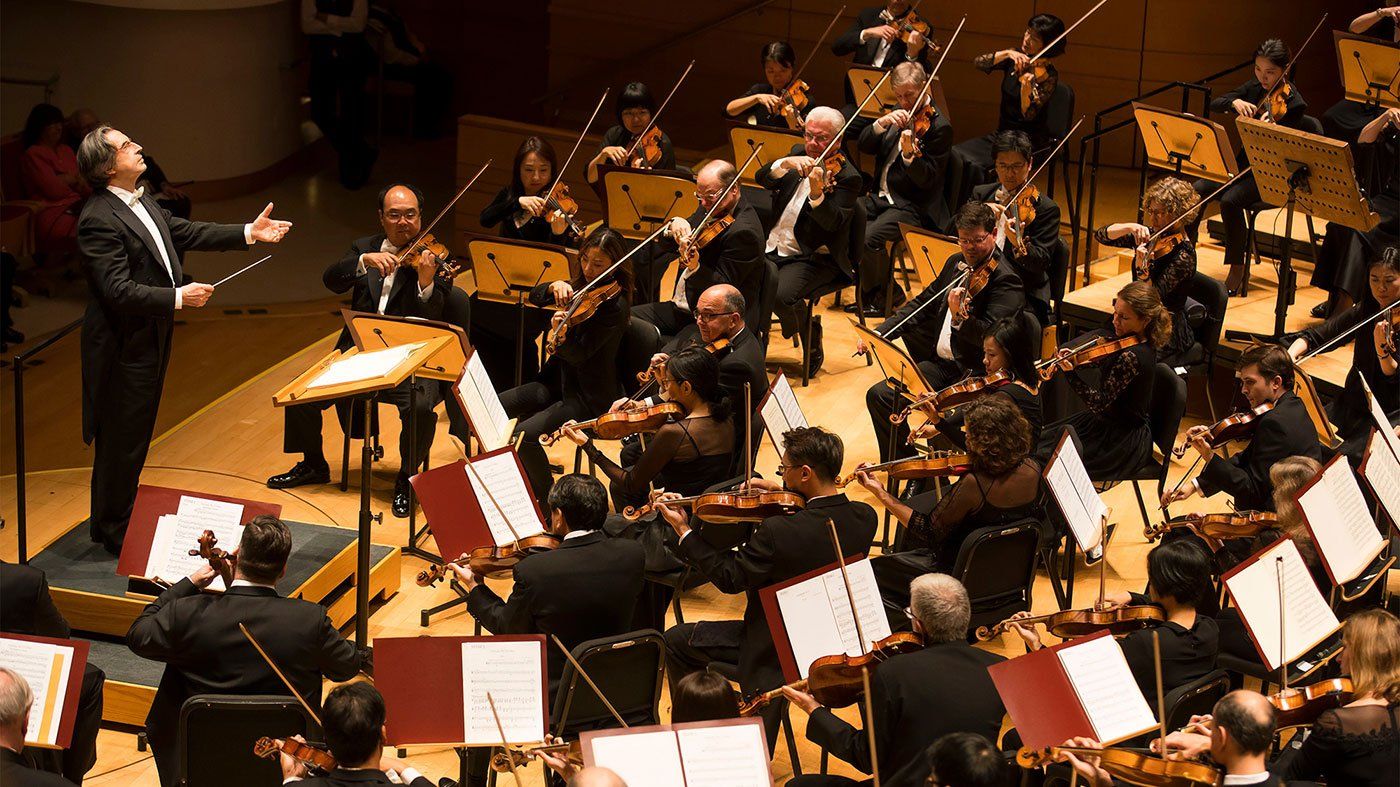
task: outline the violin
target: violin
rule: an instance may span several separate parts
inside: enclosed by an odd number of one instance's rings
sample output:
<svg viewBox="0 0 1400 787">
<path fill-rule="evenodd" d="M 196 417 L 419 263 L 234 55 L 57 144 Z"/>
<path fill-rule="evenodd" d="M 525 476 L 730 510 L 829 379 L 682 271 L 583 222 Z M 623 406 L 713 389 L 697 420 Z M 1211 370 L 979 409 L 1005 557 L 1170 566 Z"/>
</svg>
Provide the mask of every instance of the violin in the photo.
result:
<svg viewBox="0 0 1400 787">
<path fill-rule="evenodd" d="M 253 745 L 253 754 L 258 757 L 274 759 L 280 754 L 284 754 L 300 762 L 309 768 L 327 775 L 338 767 L 338 763 L 329 752 L 306 743 L 287 738 L 259 737 Z"/>
<path fill-rule="evenodd" d="M 1396 309 L 1393 304 L 1386 312 L 1382 320 L 1384 334 L 1380 348 L 1384 353 L 1394 355 L 1398 349 L 1395 341 L 1396 329 L 1400 327 L 1400 309 Z"/>
<path fill-rule="evenodd" d="M 547 355 L 553 355 L 566 338 L 568 329 L 584 322 L 591 318 L 603 304 L 620 295 L 622 286 L 614 280 L 609 284 L 576 294 L 570 306 L 564 310 L 564 318 L 552 327 L 546 336 L 545 349 Z"/>
<path fill-rule="evenodd" d="M 1215 449 L 1231 441 L 1250 438 L 1260 418 L 1274 408 L 1274 403 L 1266 402 L 1251 410 L 1227 416 L 1209 427 L 1202 435 L 1211 449 Z M 1175 458 L 1183 457 L 1194 441 L 1187 439 L 1173 449 L 1172 453 Z"/>
<path fill-rule="evenodd" d="M 1081 366 L 1100 363 L 1124 350 L 1144 343 L 1144 337 L 1133 335 L 1106 341 L 1102 336 L 1093 343 L 1074 350 L 1063 356 L 1059 354 L 1046 361 L 1035 364 L 1043 381 L 1049 381 L 1058 371 L 1069 371 Z"/>
<path fill-rule="evenodd" d="M 809 670 L 809 677 L 788 685 L 788 687 L 811 694 L 827 707 L 847 707 L 859 701 L 863 693 L 862 670 L 867 667 L 872 668 L 894 656 L 921 650 L 924 646 L 922 636 L 908 632 L 899 632 L 872 644 L 870 652 L 862 656 L 852 657 L 844 655 L 823 657 L 812 664 Z M 782 687 L 770 691 L 751 694 L 741 699 L 739 717 L 752 717 L 773 702 L 783 697 Z"/>
<path fill-rule="evenodd" d="M 579 768 L 583 767 L 583 760 L 581 752 L 581 741 L 575 741 L 547 744 L 543 744 L 505 749 L 497 749 L 493 751 L 490 762 L 491 769 L 498 773 L 510 773 L 513 769 L 523 767 L 540 752 L 563 752 L 566 760 L 571 764 Z"/>
<path fill-rule="evenodd" d="M 896 424 L 904 422 L 914 410 L 922 410 L 932 419 L 936 419 L 940 413 L 950 410 L 979 398 L 992 388 L 1011 381 L 1009 372 L 1002 370 L 990 375 L 979 377 L 971 377 L 940 390 L 917 397 L 901 410 L 890 415 L 890 421 Z"/>
<path fill-rule="evenodd" d="M 654 432 L 670 421 L 684 416 L 684 411 L 679 404 L 672 402 L 663 402 L 643 408 L 608 412 L 591 420 L 574 424 L 575 429 L 590 429 L 598 439 L 617 440 L 636 434 L 647 432 Z M 548 446 L 565 436 L 562 428 L 548 435 L 541 435 L 539 439 L 541 445 Z"/>
<path fill-rule="evenodd" d="M 635 138 L 629 147 L 626 165 L 633 168 L 648 169 L 655 167 L 660 161 L 662 156 L 662 132 L 659 126 L 653 125 Z"/>
<path fill-rule="evenodd" d="M 447 247 L 435 238 L 431 232 L 422 235 L 396 256 L 396 264 L 402 268 L 413 268 L 413 259 L 425 250 L 437 258 L 435 277 L 451 282 L 460 271 L 460 267 Z"/>
<path fill-rule="evenodd" d="M 223 580 L 225 589 L 231 586 L 234 576 L 234 570 L 237 559 L 235 555 L 217 547 L 218 539 L 212 530 L 205 529 L 197 540 L 198 548 L 189 550 L 188 555 L 202 558 L 207 560 L 209 564 Z"/>
<path fill-rule="evenodd" d="M 768 491 L 752 488 L 728 492 L 715 492 L 663 501 L 665 505 L 690 507 L 694 516 L 707 522 L 718 524 L 758 522 L 773 516 L 786 516 L 803 509 L 806 501 L 801 495 L 787 491 Z M 654 500 L 638 509 L 628 505 L 623 511 L 623 516 L 630 521 L 635 521 L 651 513 L 657 506 L 658 501 Z"/>
<path fill-rule="evenodd" d="M 1027 769 L 1036 768 L 1055 761 L 1062 752 L 1099 758 L 1099 766 L 1111 775 L 1130 784 L 1158 787 L 1218 787 L 1223 784 L 1223 773 L 1214 766 L 1186 760 L 1168 760 L 1145 753 L 1122 748 L 1097 749 L 1084 747 L 1053 746 L 1040 749 L 1021 748 L 1016 757 L 1018 766 Z"/>
<path fill-rule="evenodd" d="M 1065 610 L 1047 614 L 1003 621 L 991 627 L 981 626 L 976 629 L 975 636 L 980 641 L 987 641 L 1009 630 L 1013 624 L 1042 623 L 1050 634 L 1062 639 L 1068 639 L 1107 630 L 1115 637 L 1159 624 L 1166 620 L 1164 611 L 1156 605 L 1125 605 L 1112 608 L 1095 607 L 1078 610 Z"/>
<path fill-rule="evenodd" d="M 704 349 L 712 355 L 729 347 L 731 341 L 727 338 L 720 338 L 704 345 Z M 653 372 L 656 367 L 664 364 L 664 362 L 651 365 L 644 371 L 637 374 L 638 383 L 650 383 L 653 379 Z"/>
<path fill-rule="evenodd" d="M 568 185 L 558 180 L 553 187 L 545 194 L 544 198 L 547 208 L 557 212 L 565 218 L 567 234 L 573 237 L 582 237 L 583 229 L 574 218 L 580 209 L 578 203 L 571 197 Z"/>
<path fill-rule="evenodd" d="M 1013 205 L 1006 206 L 1001 215 L 1005 237 L 1018 255 L 1025 255 L 1027 251 L 1024 238 L 1025 229 L 1036 219 L 1036 208 L 1040 195 L 1037 187 L 1033 185 L 1026 185 L 1018 194 Z M 1006 219 L 1009 212 L 1014 209 L 1017 222 L 1015 231 Z"/>
<path fill-rule="evenodd" d="M 1020 109 L 1023 117 L 1027 119 L 1035 117 L 1048 99 L 1050 94 L 1049 85 L 1051 78 L 1049 66 L 1045 61 L 1036 60 L 1021 70 L 1020 97 Z"/>
<path fill-rule="evenodd" d="M 502 546 L 486 546 L 473 549 L 468 555 L 467 566 L 472 572 L 482 576 L 499 578 L 509 573 L 524 557 L 556 548 L 562 542 L 559 537 L 549 533 L 540 533 L 522 538 Z M 415 584 L 421 587 L 429 587 L 450 576 L 449 566 L 462 564 L 456 560 L 441 564 L 431 564 L 416 575 Z"/>
<path fill-rule="evenodd" d="M 1193 513 L 1156 524 L 1145 526 L 1144 534 L 1148 542 L 1155 541 L 1170 530 L 1181 529 L 1191 530 L 1204 538 L 1218 541 L 1237 538 L 1248 538 L 1256 536 L 1263 530 L 1278 527 L 1277 515 L 1273 512 L 1253 510 L 1206 514 Z"/>
<path fill-rule="evenodd" d="M 1172 231 L 1154 239 L 1144 255 L 1142 248 L 1135 250 L 1134 259 L 1134 278 L 1138 281 L 1148 281 L 1150 277 L 1150 267 L 1148 263 L 1162 258 L 1174 252 L 1177 246 L 1189 239 L 1185 229 L 1178 227 Z"/>
<path fill-rule="evenodd" d="M 1341 677 L 1326 680 L 1300 688 L 1291 688 L 1269 695 L 1268 699 L 1275 709 L 1277 729 L 1311 725 L 1322 712 L 1349 704 L 1353 699 L 1353 684 L 1349 678 Z"/>
<path fill-rule="evenodd" d="M 847 159 L 843 153 L 834 153 L 820 160 L 819 164 L 824 172 L 823 193 L 828 194 L 833 192 L 837 184 L 840 173 L 846 164 Z"/>
<path fill-rule="evenodd" d="M 961 302 L 960 315 L 960 320 L 966 320 L 972 300 L 989 284 L 991 276 L 996 270 L 998 263 L 997 257 L 993 255 L 968 274 L 965 286 L 966 293 Z"/>
<path fill-rule="evenodd" d="M 965 451 L 932 451 L 927 456 L 898 459 L 859 468 L 857 472 L 868 472 L 882 471 L 887 473 L 891 479 L 905 480 L 966 475 L 971 469 L 971 458 Z M 843 488 L 856 479 L 856 472 L 837 480 L 837 486 Z"/>
<path fill-rule="evenodd" d="M 693 271 L 699 267 L 699 254 L 700 250 L 724 233 L 735 221 L 735 216 L 731 213 L 705 223 L 697 232 L 693 233 L 680 252 L 680 260 L 686 270 Z"/>
<path fill-rule="evenodd" d="M 808 83 L 802 80 L 794 78 L 792 82 L 778 94 L 782 102 L 779 112 L 791 130 L 799 130 L 803 128 L 805 121 L 803 117 L 803 112 L 809 104 L 810 100 L 806 92 L 811 87 Z"/>
</svg>

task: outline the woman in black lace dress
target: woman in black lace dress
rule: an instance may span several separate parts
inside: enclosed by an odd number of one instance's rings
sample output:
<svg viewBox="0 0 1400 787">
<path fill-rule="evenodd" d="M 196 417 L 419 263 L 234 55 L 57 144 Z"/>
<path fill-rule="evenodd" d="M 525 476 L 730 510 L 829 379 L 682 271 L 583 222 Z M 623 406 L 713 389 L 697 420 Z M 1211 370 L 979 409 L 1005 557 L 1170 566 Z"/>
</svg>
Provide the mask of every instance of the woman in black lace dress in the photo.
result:
<svg viewBox="0 0 1400 787">
<path fill-rule="evenodd" d="M 1271 770 L 1285 781 L 1324 781 L 1330 785 L 1392 787 L 1400 782 L 1400 727 L 1397 723 L 1397 708 L 1400 704 L 1400 620 L 1382 609 L 1367 609 L 1347 618 L 1343 632 L 1343 648 L 1339 656 L 1342 671 L 1349 674 L 1353 685 L 1353 701 L 1342 707 L 1322 712 L 1301 744 L 1292 744 Z"/>
</svg>

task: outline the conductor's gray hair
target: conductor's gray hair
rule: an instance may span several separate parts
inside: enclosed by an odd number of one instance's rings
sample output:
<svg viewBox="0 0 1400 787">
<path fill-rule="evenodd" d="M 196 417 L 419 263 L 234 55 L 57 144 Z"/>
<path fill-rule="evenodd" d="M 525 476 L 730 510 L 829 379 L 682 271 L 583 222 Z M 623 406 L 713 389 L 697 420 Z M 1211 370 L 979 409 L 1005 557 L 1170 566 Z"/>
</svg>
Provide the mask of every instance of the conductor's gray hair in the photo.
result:
<svg viewBox="0 0 1400 787">
<path fill-rule="evenodd" d="M 0 667 L 0 726 L 6 727 L 17 724 L 28 714 L 33 701 L 33 694 L 25 679 L 12 669 Z"/>
<path fill-rule="evenodd" d="M 960 640 L 966 638 L 971 616 L 970 601 L 966 590 L 959 580 L 946 574 L 930 573 L 918 577 L 911 582 L 911 614 L 923 625 L 925 641 L 931 644 Z"/>
<path fill-rule="evenodd" d="M 105 188 L 111 182 L 108 172 L 115 167 L 117 152 L 117 148 L 105 139 L 106 133 L 115 129 L 106 125 L 100 125 L 85 136 L 80 143 L 76 155 L 79 171 L 82 176 L 95 191 Z"/>
</svg>

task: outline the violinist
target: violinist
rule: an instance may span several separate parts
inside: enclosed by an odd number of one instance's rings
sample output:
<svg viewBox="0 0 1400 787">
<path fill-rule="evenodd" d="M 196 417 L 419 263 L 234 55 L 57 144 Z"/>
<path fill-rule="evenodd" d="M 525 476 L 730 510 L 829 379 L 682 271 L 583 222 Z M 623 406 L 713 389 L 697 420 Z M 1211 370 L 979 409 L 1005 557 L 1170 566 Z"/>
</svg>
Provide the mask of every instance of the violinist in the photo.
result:
<svg viewBox="0 0 1400 787">
<path fill-rule="evenodd" d="M 642 82 L 629 82 L 619 94 L 615 103 L 617 124 L 612 126 L 605 132 L 599 152 L 586 166 L 586 179 L 589 184 L 595 184 L 595 189 L 601 189 L 599 165 L 627 166 L 627 155 L 629 150 L 649 125 L 656 110 L 656 105 L 650 89 Z M 649 168 L 660 170 L 673 170 L 677 167 L 674 150 L 670 137 L 663 132 L 660 136 L 660 159 Z"/>
<path fill-rule="evenodd" d="M 379 193 L 380 233 L 355 240 L 343 257 L 326 269 L 322 280 L 333 293 L 352 292 L 351 308 L 360 312 L 438 320 L 442 317 L 447 287 L 434 281 L 440 260 L 428 249 L 400 262 L 400 254 L 421 232 L 423 194 L 410 184 L 391 184 Z M 407 380 L 399 386 L 376 393 L 378 400 L 396 405 L 402 425 L 399 442 L 400 468 L 396 477 L 392 508 L 395 517 L 407 517 L 409 512 L 408 476 L 431 450 L 437 417 L 434 410 L 441 387 L 420 379 L 413 394 Z M 268 488 L 285 489 L 311 484 L 329 484 L 329 466 L 324 454 L 321 434 L 323 410 L 335 404 L 343 426 L 362 416 L 350 412 L 350 399 L 297 404 L 284 408 L 285 433 L 284 452 L 301 453 L 303 458 L 287 471 L 267 479 Z M 343 351 L 355 346 L 348 327 L 342 331 L 335 348 Z"/>
<path fill-rule="evenodd" d="M 1005 708 L 987 670 L 1005 658 L 974 647 L 966 641 L 972 612 L 967 591 L 956 578 L 938 573 L 919 576 L 907 587 L 908 613 L 914 632 L 923 635 L 924 648 L 885 660 L 870 676 L 872 720 L 875 739 L 875 751 L 866 732 L 844 721 L 808 693 L 784 686 L 784 698 L 809 715 L 806 731 L 807 739 L 863 772 L 871 772 L 876 753 L 881 774 L 893 774 L 922 760 L 928 742 L 953 733 L 970 733 L 994 739 L 1000 731 Z M 843 777 L 799 776 L 788 784 L 804 787 L 855 783 Z"/>
<path fill-rule="evenodd" d="M 532 488 L 542 503 L 547 498 L 553 481 L 547 456 L 538 438 L 551 433 L 567 421 L 587 419 L 603 411 L 621 394 L 616 366 L 619 344 L 629 322 L 630 272 L 626 262 L 593 286 L 593 291 L 603 294 L 603 289 L 616 282 L 622 292 L 603 301 L 591 317 L 566 329 L 565 337 L 535 380 L 502 392 L 499 399 L 507 415 L 518 419 L 516 432 L 525 436 L 518 450 Z M 537 284 L 527 298 L 532 305 L 555 309 L 552 325 L 557 325 L 567 317 L 567 310 L 583 288 L 610 268 L 623 254 L 622 236 L 607 227 L 598 227 L 580 247 L 578 274 L 571 279 Z"/>
<path fill-rule="evenodd" d="M 971 199 L 989 204 L 998 213 L 997 248 L 1021 278 L 1029 307 L 1043 326 L 1050 324 L 1051 303 L 1050 267 L 1060 245 L 1060 209 L 1054 201 L 1033 188 L 1025 188 L 1032 172 L 1033 151 L 1030 139 L 1022 130 L 999 131 L 993 134 L 991 148 L 997 181 L 972 188 Z M 1023 227 L 1021 217 L 1028 208 L 1033 217 Z M 1016 207 L 1005 204 L 1018 194 L 1022 195 Z"/>
<path fill-rule="evenodd" d="M 946 117 L 933 106 L 932 94 L 924 91 L 929 76 L 918 62 L 904 62 L 894 67 L 890 81 L 898 106 L 877 119 L 860 133 L 858 147 L 861 152 L 875 156 L 875 182 L 871 193 L 861 198 L 866 211 L 865 249 L 860 268 L 860 280 L 867 316 L 881 316 L 906 300 L 902 287 L 894 286 L 893 304 L 884 303 L 885 293 L 893 269 L 887 245 L 900 238 L 900 223 L 926 227 L 944 227 L 950 221 L 949 210 L 943 197 L 943 182 L 953 131 Z M 913 125 L 916 114 L 925 110 L 931 114 L 929 128 L 921 135 L 917 135 Z"/>
<path fill-rule="evenodd" d="M 672 687 L 687 674 L 705 669 L 713 661 L 738 664 L 741 689 L 746 694 L 768 691 L 783 685 L 783 676 L 758 590 L 833 563 L 835 557 L 827 520 L 835 523 L 842 555 L 866 555 L 876 534 L 876 512 L 867 504 L 848 499 L 837 486 L 845 449 L 839 436 L 818 427 L 794 428 L 783 436 L 783 451 L 777 473 L 782 483 L 756 478 L 752 484 L 758 489 L 794 491 L 806 498 L 806 508 L 789 515 L 769 517 L 761 522 L 747 542 L 732 550 L 721 550 L 693 535 L 688 510 L 663 503 L 674 496 L 662 496 L 658 510 L 679 538 L 677 552 L 684 561 L 723 593 L 745 593 L 746 605 L 743 620 L 679 624 L 666 630 L 667 672 Z M 781 703 L 773 703 L 762 712 L 771 753 L 776 740 Z"/>
<path fill-rule="evenodd" d="M 1305 405 L 1294 392 L 1294 368 L 1287 352 L 1276 346 L 1251 346 L 1240 355 L 1237 374 L 1242 392 L 1252 409 L 1271 403 L 1272 409 L 1257 418 L 1249 446 L 1227 459 L 1217 456 L 1208 440 L 1209 426 L 1195 426 L 1188 430 L 1187 439 L 1206 463 L 1197 478 L 1164 493 L 1162 506 L 1200 494 L 1207 497 L 1222 491 L 1231 494 L 1236 509 L 1273 510 L 1273 503 L 1268 472 L 1273 463 L 1290 456 L 1304 456 L 1319 460 L 1323 458 L 1323 450 Z"/>
<path fill-rule="evenodd" d="M 951 572 L 965 537 L 981 527 L 1013 523 L 1029 517 L 1038 519 L 1047 501 L 1039 463 L 1029 456 L 1031 444 L 1029 424 L 1007 395 L 993 393 L 966 405 L 965 436 L 971 469 L 946 492 L 924 491 L 902 501 L 889 492 L 881 478 L 858 465 L 855 478 L 905 527 L 902 539 L 897 539 L 900 551 L 871 559 L 874 573 L 888 606 L 903 607 L 910 578 L 929 572 Z"/>
<path fill-rule="evenodd" d="M 1327 409 L 1327 415 L 1344 441 L 1341 451 L 1356 465 L 1360 462 L 1374 422 L 1362 382 L 1363 377 L 1381 407 L 1388 415 L 1400 412 L 1400 369 L 1397 365 L 1396 341 L 1390 312 L 1383 313 L 1368 326 L 1359 324 L 1387 307 L 1400 303 L 1400 248 L 1390 247 L 1369 266 L 1367 295 L 1346 310 L 1337 312 L 1322 324 L 1303 330 L 1288 346 L 1289 356 L 1295 361 L 1314 350 L 1326 347 L 1328 352 L 1352 344 L 1352 366 L 1347 375 L 1341 395 L 1332 400 Z M 1350 329 L 1350 337 L 1341 338 Z"/>
<path fill-rule="evenodd" d="M 383 754 L 383 749 L 388 745 L 385 702 L 379 691 L 369 682 L 353 682 L 336 687 L 328 696 L 322 713 L 325 735 L 329 750 L 338 767 L 327 775 L 308 778 L 305 765 L 285 753 L 278 755 L 284 779 L 283 784 L 296 783 L 301 787 L 349 787 L 361 785 L 405 784 L 411 787 L 430 787 L 434 783 L 404 760 Z"/>
<path fill-rule="evenodd" d="M 528 136 L 520 145 L 513 160 L 511 184 L 501 189 L 493 199 L 480 213 L 480 224 L 489 229 L 500 225 L 501 237 L 562 245 L 576 245 L 580 239 L 573 234 L 568 224 L 568 217 L 547 203 L 545 191 L 554 183 L 558 170 L 556 151 L 548 141 L 538 136 Z"/>
<path fill-rule="evenodd" d="M 1058 83 L 1058 72 L 1052 60 L 1064 54 L 1068 38 L 1059 38 L 1065 31 L 1065 24 L 1058 16 L 1041 13 L 1030 18 L 1018 47 L 979 55 L 973 61 L 974 66 L 985 73 L 1001 70 L 1004 74 L 1000 90 L 999 118 L 996 131 L 1021 131 L 1028 136 L 1035 152 L 1047 150 L 1053 143 L 1046 106 Z M 958 144 L 957 150 L 986 169 L 993 167 L 993 133 Z M 1058 38 L 1057 42 L 1047 50 L 1046 45 Z M 1039 55 L 1039 59 L 1032 65 L 1030 59 Z"/>
<path fill-rule="evenodd" d="M 1110 340 L 1137 338 L 1138 342 L 1096 362 L 1101 371 L 1095 384 L 1083 377 L 1078 366 L 1068 375 L 1068 383 L 1087 408 L 1044 428 L 1035 455 L 1043 460 L 1051 455 L 1066 427 L 1074 431 L 1089 478 L 1096 480 L 1110 479 L 1126 468 L 1140 467 L 1151 454 L 1152 444 L 1147 411 L 1158 350 L 1170 340 L 1171 317 L 1163 305 L 1157 289 L 1148 282 L 1133 282 L 1120 289 L 1114 301 Z M 1056 357 L 1074 357 L 1068 348 L 1060 348 Z"/>
<path fill-rule="evenodd" d="M 756 171 L 756 182 L 772 193 L 773 212 L 778 216 L 765 241 L 765 254 L 778 267 L 779 275 L 774 313 L 779 319 L 783 338 L 792 338 L 799 330 L 799 312 L 805 299 L 824 285 L 852 275 L 848 244 L 849 226 L 862 182 L 861 173 L 842 155 L 838 174 L 831 175 L 816 161 L 839 134 L 846 120 L 842 113 L 828 107 L 815 107 L 810 111 L 803 132 L 803 144 L 794 146 L 789 154 Z M 820 317 L 816 317 L 811 331 L 810 374 L 814 376 L 824 362 Z"/>
<path fill-rule="evenodd" d="M 1308 105 L 1295 85 L 1290 83 L 1278 89 L 1287 108 L 1284 113 L 1273 113 L 1270 107 L 1260 105 L 1279 81 L 1287 78 L 1284 70 L 1290 63 L 1290 51 L 1280 39 L 1269 39 L 1260 44 L 1254 53 L 1254 76 L 1242 85 L 1213 99 L 1210 105 L 1211 112 L 1231 113 L 1239 117 L 1255 118 L 1268 112 L 1272 122 L 1291 128 L 1299 128 Z M 1262 199 L 1252 172 L 1243 176 L 1219 195 L 1221 218 L 1225 231 L 1225 263 L 1230 268 L 1226 284 L 1231 296 L 1239 295 L 1243 282 L 1247 229 L 1245 210 Z M 1215 191 L 1219 184 L 1207 179 L 1200 179 L 1193 184 L 1197 193 L 1204 197 Z M 1243 147 L 1237 155 L 1238 167 L 1250 165 Z"/>
<path fill-rule="evenodd" d="M 1109 224 L 1095 231 L 1094 238 L 1100 245 L 1135 248 L 1134 279 L 1150 281 L 1159 290 L 1164 306 L 1173 314 L 1171 339 L 1159 354 L 1159 362 L 1173 364 L 1194 346 L 1195 340 L 1186 315 L 1188 297 L 1197 265 L 1194 240 L 1187 235 L 1187 228 L 1195 226 L 1196 206 L 1200 199 L 1188 182 L 1167 175 L 1149 186 L 1142 198 L 1144 224 L 1129 222 Z M 1144 243 L 1175 220 L 1175 226 L 1160 236 L 1149 250 Z"/>
<path fill-rule="evenodd" d="M 761 49 L 760 58 L 765 81 L 754 84 L 741 96 L 728 102 L 725 109 L 726 117 L 740 119 L 747 124 L 785 129 L 791 127 L 782 112 L 784 104 L 783 94 L 793 80 L 797 54 L 791 45 L 783 40 L 766 43 Z"/>
<path fill-rule="evenodd" d="M 1384 111 L 1382 106 L 1343 99 L 1326 111 L 1321 118 L 1326 136 L 1350 143 L 1355 143 L 1359 131 Z M 1389 42 L 1400 42 L 1400 4 L 1392 0 L 1384 0 L 1376 9 L 1359 15 L 1349 22 L 1347 31 L 1354 34 L 1362 34 Z"/>
<path fill-rule="evenodd" d="M 373 668 L 369 650 L 343 638 L 320 604 L 279 595 L 275 583 L 284 576 L 292 545 L 290 528 L 276 517 L 261 515 L 244 526 L 238 549 L 234 580 L 223 594 L 202 593 L 217 574 L 207 563 L 163 593 L 133 622 L 126 636 L 127 645 L 138 657 L 165 663 L 165 672 L 147 718 L 146 727 L 163 787 L 172 787 L 178 779 L 177 735 L 183 701 L 196 694 L 286 695 L 288 689 L 239 630 L 239 623 L 248 627 L 300 696 L 312 709 L 320 706 L 323 680 L 345 681 Z"/>
<path fill-rule="evenodd" d="M 758 295 L 766 267 L 764 258 L 764 233 L 757 214 L 744 198 L 737 184 L 720 202 L 719 198 L 738 174 L 735 166 L 723 160 L 712 160 L 696 173 L 696 196 L 700 205 L 690 218 L 674 217 L 655 249 L 658 253 L 651 267 L 656 274 L 663 272 L 672 260 L 677 260 L 681 250 L 691 244 L 702 244 L 701 237 L 695 234 L 712 209 L 708 232 L 720 232 L 711 238 L 707 232 L 702 245 L 695 252 L 699 261 L 693 269 L 680 264 L 671 298 L 634 307 L 633 315 L 657 327 L 662 335 L 663 345 L 696 321 L 695 307 L 702 293 L 713 284 L 730 284 L 740 291 L 754 294 L 753 307 L 745 317 L 751 330 L 765 327 L 759 323 L 768 319 L 768 315 L 758 315 Z"/>
<path fill-rule="evenodd" d="M 1019 277 L 996 250 L 996 215 L 985 203 L 969 202 L 960 209 L 954 219 L 961 251 L 949 257 L 936 278 L 920 294 L 904 304 L 874 330 L 889 340 L 902 338 L 932 389 L 942 389 L 969 375 L 984 376 L 983 341 L 987 326 L 1024 308 L 1025 302 L 1024 288 Z M 882 461 L 914 454 L 907 442 L 908 428 L 904 423 L 893 425 L 888 417 L 907 402 L 888 382 L 880 381 L 868 389 L 866 399 Z M 972 272 L 991 270 L 985 284 L 974 293 L 969 288 Z M 869 351 L 862 343 L 857 344 L 857 352 Z"/>
<path fill-rule="evenodd" d="M 852 24 L 832 45 L 831 52 L 838 57 L 853 55 L 851 64 L 888 69 L 904 62 L 917 62 L 927 71 L 929 67 L 929 40 L 924 34 L 912 29 L 905 31 L 904 26 L 919 18 L 913 7 L 919 4 L 908 0 L 889 0 L 884 6 L 869 7 L 861 10 Z M 856 102 L 848 80 L 844 80 L 846 105 L 841 113 L 847 117 L 856 111 Z M 858 118 L 848 130 L 846 139 L 857 138 L 871 122 L 865 118 Z"/>
</svg>

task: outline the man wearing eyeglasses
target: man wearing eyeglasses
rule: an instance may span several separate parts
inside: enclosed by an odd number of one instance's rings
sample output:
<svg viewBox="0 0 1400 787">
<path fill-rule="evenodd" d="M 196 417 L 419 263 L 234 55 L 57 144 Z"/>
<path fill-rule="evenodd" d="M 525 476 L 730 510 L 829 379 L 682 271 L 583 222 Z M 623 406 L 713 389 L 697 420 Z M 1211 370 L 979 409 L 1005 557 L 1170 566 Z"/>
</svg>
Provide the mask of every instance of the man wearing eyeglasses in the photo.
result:
<svg viewBox="0 0 1400 787">
<path fill-rule="evenodd" d="M 1025 197 L 1030 190 L 1023 192 L 1032 171 L 1032 144 L 1029 137 L 1022 131 L 1000 131 L 993 135 L 992 144 L 997 182 L 974 187 L 970 199 L 988 204 L 998 213 L 997 247 L 1022 279 L 1029 307 L 1043 326 L 1048 324 L 1051 307 L 1050 268 L 1062 242 L 1060 238 L 1060 209 L 1053 200 L 1037 192 L 1033 205 L 1034 217 L 1022 227 L 1020 212 L 1017 207 L 1005 208 L 1006 203 L 1019 195 Z"/>
<path fill-rule="evenodd" d="M 671 299 L 639 305 L 632 309 L 632 315 L 657 326 L 665 344 L 693 323 L 696 305 L 702 293 L 712 285 L 728 283 L 749 296 L 748 313 L 742 315 L 752 331 L 769 316 L 757 314 L 764 264 L 763 233 L 760 221 L 753 207 L 743 200 L 737 185 L 724 195 L 726 187 L 737 178 L 736 168 L 727 161 L 716 160 L 708 163 L 697 173 L 696 196 L 700 203 L 696 212 L 687 218 L 674 217 L 658 245 L 660 251 L 653 268 L 659 271 L 678 258 L 681 249 L 698 241 L 696 234 L 708 213 L 712 226 L 732 215 L 732 223 L 696 250 L 698 262 L 694 270 L 680 264 Z"/>
<path fill-rule="evenodd" d="M 970 375 L 984 375 L 982 336 L 991 324 L 1024 308 L 1026 303 L 1022 281 L 996 248 L 996 215 L 985 203 L 969 202 L 960 209 L 954 219 L 961 251 L 949 257 L 934 282 L 905 304 L 875 330 L 890 341 L 901 337 L 931 389 L 938 390 Z M 889 422 L 889 413 L 901 406 L 901 393 L 884 380 L 868 389 L 867 400 L 882 460 L 913 455 L 915 449 L 907 444 L 908 426 Z M 986 285 L 973 295 L 968 288 L 968 277 L 996 260 Z M 863 341 L 857 344 L 858 354 L 870 351 Z"/>
<path fill-rule="evenodd" d="M 443 316 L 447 287 L 434 284 L 439 260 L 427 249 L 399 263 L 399 255 L 421 232 L 422 194 L 409 184 L 392 184 L 380 192 L 378 215 L 383 232 L 355 240 L 347 254 L 327 268 L 322 279 L 330 291 L 339 294 L 352 291 L 352 307 L 355 311 L 438 320 Z M 392 505 L 394 516 L 405 517 L 409 514 L 409 476 L 427 454 L 435 432 L 436 418 L 435 408 L 441 389 L 437 384 L 419 380 L 416 393 L 410 396 L 410 380 L 377 394 L 379 400 L 395 404 L 403 425 L 399 439 L 400 464 Z M 290 470 L 267 479 L 268 487 L 280 489 L 330 482 L 329 467 L 323 452 L 321 428 L 323 410 L 335 402 L 343 426 L 350 424 L 349 400 L 304 403 L 284 408 L 285 426 L 284 452 L 304 455 Z M 336 347 L 344 351 L 355 345 L 347 328 L 340 336 Z M 410 421 L 410 399 L 414 406 Z"/>
</svg>

